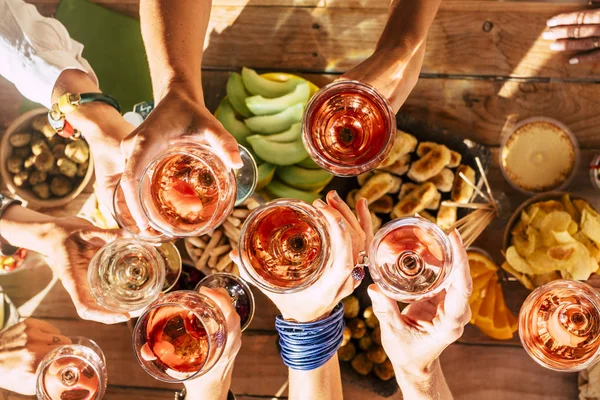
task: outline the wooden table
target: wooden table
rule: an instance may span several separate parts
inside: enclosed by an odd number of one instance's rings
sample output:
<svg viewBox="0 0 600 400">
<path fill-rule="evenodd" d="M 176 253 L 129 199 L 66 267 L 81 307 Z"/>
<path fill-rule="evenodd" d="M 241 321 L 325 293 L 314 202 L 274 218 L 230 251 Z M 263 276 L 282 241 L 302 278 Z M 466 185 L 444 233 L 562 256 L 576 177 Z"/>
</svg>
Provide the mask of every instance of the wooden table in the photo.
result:
<svg viewBox="0 0 600 400">
<path fill-rule="evenodd" d="M 581 5 L 532 2 L 504 2 L 489 0 L 445 0 L 430 33 L 422 77 L 402 110 L 426 122 L 454 131 L 490 146 L 494 163 L 490 175 L 491 185 L 497 190 L 506 192 L 514 208 L 525 199 L 504 181 L 497 166 L 498 149 L 505 120 L 514 113 L 518 119 L 540 115 L 554 117 L 569 126 L 579 139 L 582 150 L 581 170 L 571 189 L 593 197 L 585 168 L 600 143 L 599 127 L 600 123 L 600 64 L 594 66 L 568 65 L 566 56 L 552 54 L 541 37 L 547 18 L 560 12 L 581 9 Z M 374 47 L 386 18 L 389 0 L 214 0 L 210 31 L 205 50 L 203 79 L 207 104 L 213 110 L 224 94 L 228 72 L 246 65 L 268 71 L 296 71 L 318 84 L 324 84 L 368 56 Z M 442 356 L 442 364 L 449 384 L 456 399 L 501 399 L 577 399 L 577 375 L 561 374 L 542 369 L 529 358 L 516 340 L 504 343 L 483 339 L 475 327 L 468 327 L 462 341 L 449 347 Z M 47 319 L 68 335 L 84 335 L 98 341 L 107 356 L 109 376 L 108 399 L 170 399 L 176 386 L 153 381 L 136 363 L 131 347 L 130 333 L 125 324 L 111 326 L 81 321 L 61 285 L 54 280 L 48 267 L 40 267 L 0 279 L 0 284 L 20 309 L 21 315 Z M 237 359 L 232 388 L 240 399 L 286 398 L 286 371 L 277 352 L 273 319 L 277 309 L 263 296 L 257 295 L 258 308 L 255 320 L 244 334 L 242 349 Z M 0 124 L 4 127 L 16 116 L 22 98 L 12 86 L 0 78 Z M 500 248 L 503 226 L 489 227 L 477 244 L 490 252 L 497 261 L 501 261 Z M 138 0 L 95 0 L 99 3 L 136 17 L 138 13 Z M 526 294 L 518 285 L 507 285 L 504 295 L 515 312 Z M 346 381 L 343 389 L 346 399 L 379 398 Z M 33 0 L 43 14 L 52 15 L 59 0 Z M 88 195 L 83 195 L 67 209 L 52 212 L 64 214 L 75 213 Z M 19 399 L 23 397 L 0 391 L 0 399 Z"/>
</svg>

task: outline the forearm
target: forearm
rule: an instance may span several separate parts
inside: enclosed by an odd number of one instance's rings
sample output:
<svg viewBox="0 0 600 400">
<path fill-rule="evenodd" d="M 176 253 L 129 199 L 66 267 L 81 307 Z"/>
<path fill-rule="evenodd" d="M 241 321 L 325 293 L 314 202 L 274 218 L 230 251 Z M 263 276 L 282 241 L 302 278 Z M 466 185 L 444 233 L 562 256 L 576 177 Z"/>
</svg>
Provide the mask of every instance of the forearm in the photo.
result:
<svg viewBox="0 0 600 400">
<path fill-rule="evenodd" d="M 441 0 L 393 0 L 390 9 L 389 17 L 386 25 L 377 45 L 377 49 L 392 49 L 409 47 L 407 49 L 413 53 L 417 51 L 425 41 L 430 28 L 441 3 Z"/>
<path fill-rule="evenodd" d="M 56 231 L 55 218 L 37 212 L 18 205 L 12 205 L 5 210 L 0 220 L 0 235 L 3 240 L 16 247 L 26 248 L 47 255 L 51 254 L 52 246 L 48 244 L 48 240 Z"/>
<path fill-rule="evenodd" d="M 81 131 L 94 151 L 98 151 L 102 144 L 107 144 L 118 147 L 121 140 L 133 130 L 133 127 L 125 121 L 119 111 L 107 104 L 100 102 L 94 102 L 81 105 L 72 112 L 67 115 L 67 120 L 77 129 Z M 59 77 L 55 85 L 52 96 L 53 102 L 56 102 L 61 95 L 65 93 L 73 93 L 102 92 L 94 81 L 84 72 L 73 69 L 63 71 Z"/>
<path fill-rule="evenodd" d="M 397 381 L 401 390 L 404 399 L 419 400 L 452 400 L 453 398 L 442 371 L 439 360 L 436 360 L 431 370 L 422 373 L 418 375 L 407 373 L 397 368 L 395 369 Z"/>
<path fill-rule="evenodd" d="M 337 354 L 321 367 L 310 371 L 301 371 L 289 369 L 289 396 L 290 400 L 305 399 L 335 400 L 343 399 L 342 387 L 340 369 Z"/>
<path fill-rule="evenodd" d="M 202 101 L 201 72 L 203 47 L 208 26 L 212 2 L 211 0 L 140 0 L 140 15 L 142 32 L 149 63 L 155 101 L 159 102 L 173 86 L 181 85 L 186 88 L 186 93 L 197 101 Z"/>
<path fill-rule="evenodd" d="M 233 363 L 222 370 L 215 368 L 213 369 L 206 374 L 197 379 L 185 382 L 186 392 L 186 400 L 227 400 L 231 384 L 233 368 Z"/>
</svg>

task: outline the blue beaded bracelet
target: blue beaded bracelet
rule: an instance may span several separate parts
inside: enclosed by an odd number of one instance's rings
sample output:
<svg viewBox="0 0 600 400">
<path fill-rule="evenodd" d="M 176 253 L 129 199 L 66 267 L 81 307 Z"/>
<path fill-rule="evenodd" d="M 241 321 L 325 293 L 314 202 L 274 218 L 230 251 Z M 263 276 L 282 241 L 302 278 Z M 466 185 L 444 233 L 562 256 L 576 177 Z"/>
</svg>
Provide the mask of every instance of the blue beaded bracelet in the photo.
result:
<svg viewBox="0 0 600 400">
<path fill-rule="evenodd" d="M 344 323 L 343 316 L 343 304 L 339 303 L 334 309 L 329 317 L 325 319 L 308 323 L 301 323 L 285 321 L 280 315 L 276 319 L 276 328 L 280 336 L 279 343 L 281 348 L 280 353 L 285 365 L 292 369 L 306 371 L 316 369 L 322 366 L 334 356 L 341 345 L 343 338 Z"/>
</svg>

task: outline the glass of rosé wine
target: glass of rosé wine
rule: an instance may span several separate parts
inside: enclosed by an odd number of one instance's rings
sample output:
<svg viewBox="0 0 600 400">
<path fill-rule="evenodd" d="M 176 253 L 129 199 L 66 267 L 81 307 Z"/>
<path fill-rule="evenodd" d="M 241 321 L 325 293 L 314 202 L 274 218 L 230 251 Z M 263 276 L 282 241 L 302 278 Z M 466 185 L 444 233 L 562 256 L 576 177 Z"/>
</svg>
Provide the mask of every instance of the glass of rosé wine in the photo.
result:
<svg viewBox="0 0 600 400">
<path fill-rule="evenodd" d="M 396 130 L 395 114 L 387 99 L 371 86 L 358 81 L 340 80 L 327 85 L 314 95 L 307 105 L 303 120 L 303 142 L 310 156 L 319 166 L 337 176 L 355 176 L 375 168 L 383 161 L 393 146 Z"/>
</svg>

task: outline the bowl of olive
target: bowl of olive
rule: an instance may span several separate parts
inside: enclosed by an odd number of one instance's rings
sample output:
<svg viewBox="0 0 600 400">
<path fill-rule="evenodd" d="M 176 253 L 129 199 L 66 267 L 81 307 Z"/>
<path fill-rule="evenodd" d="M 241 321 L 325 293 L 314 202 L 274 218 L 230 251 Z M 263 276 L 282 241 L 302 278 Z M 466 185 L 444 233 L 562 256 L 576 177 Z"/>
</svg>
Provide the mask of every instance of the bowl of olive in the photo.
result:
<svg viewBox="0 0 600 400">
<path fill-rule="evenodd" d="M 83 139 L 75 141 L 64 138 L 57 134 L 48 122 L 46 109 L 35 109 L 20 116 L 11 124 L 3 135 L 0 149 L 0 172 L 3 180 L 10 191 L 33 208 L 47 208 L 63 206 L 78 196 L 90 182 L 93 177 L 93 162 L 87 142 Z"/>
</svg>

